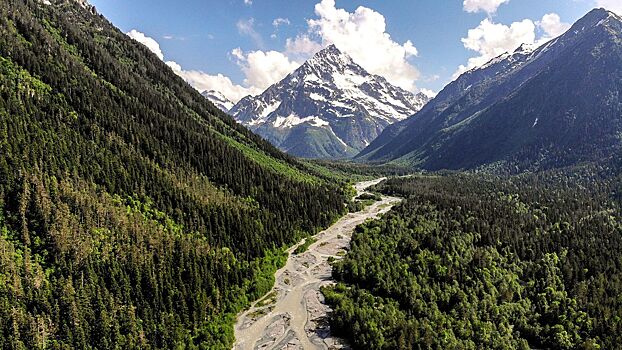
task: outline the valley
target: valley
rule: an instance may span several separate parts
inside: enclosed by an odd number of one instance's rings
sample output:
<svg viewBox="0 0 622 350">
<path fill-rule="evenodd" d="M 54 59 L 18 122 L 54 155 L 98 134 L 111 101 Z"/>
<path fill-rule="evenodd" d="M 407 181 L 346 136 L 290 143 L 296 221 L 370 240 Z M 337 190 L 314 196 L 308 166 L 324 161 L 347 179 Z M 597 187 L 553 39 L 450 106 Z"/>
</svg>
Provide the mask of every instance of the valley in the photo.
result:
<svg viewBox="0 0 622 350">
<path fill-rule="evenodd" d="M 171 2 L 86 0 L 0 0 L 0 349 L 259 350 L 365 349 L 622 350 L 622 5 L 617 1 L 599 0 L 544 2 L 538 0 L 374 2 L 373 7 L 339 0 L 291 1 L 198 1 Z M 518 22 L 503 24 L 512 14 Z"/>
<path fill-rule="evenodd" d="M 313 242 L 306 251 L 296 254 L 297 249 L 303 242 L 288 249 L 289 257 L 285 266 L 275 273 L 276 285 L 269 293 L 254 303 L 251 308 L 238 315 L 235 331 L 236 342 L 233 348 L 237 350 L 272 349 L 337 349 L 343 346 L 341 340 L 332 335 L 328 326 L 328 315 L 329 309 L 324 303 L 320 288 L 332 284 L 330 260 L 340 259 L 349 247 L 350 238 L 355 227 L 367 220 L 377 218 L 390 210 L 400 199 L 385 195 L 381 200 L 358 212 L 347 214 L 329 228 L 313 237 Z M 364 193 L 368 187 L 378 184 L 382 179 L 358 183 L 355 187 L 358 194 Z"/>
</svg>

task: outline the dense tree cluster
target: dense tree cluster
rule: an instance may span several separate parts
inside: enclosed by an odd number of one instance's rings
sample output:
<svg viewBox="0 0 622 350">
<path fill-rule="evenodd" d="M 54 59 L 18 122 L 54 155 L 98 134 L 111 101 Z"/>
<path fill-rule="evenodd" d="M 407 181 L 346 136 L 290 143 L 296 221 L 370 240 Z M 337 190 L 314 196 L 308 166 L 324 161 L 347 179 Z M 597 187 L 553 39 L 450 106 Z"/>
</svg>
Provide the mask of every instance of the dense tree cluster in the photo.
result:
<svg viewBox="0 0 622 350">
<path fill-rule="evenodd" d="M 259 296 L 272 286 L 272 273 L 283 261 L 282 247 L 332 222 L 345 209 L 346 191 L 327 174 L 284 155 L 218 110 L 178 77 L 142 45 L 127 38 L 102 17 L 84 9 L 77 1 L 54 0 L 50 6 L 40 0 L 0 1 L 0 349 L 167 348 L 231 348 L 233 315 L 251 299 Z"/>
<path fill-rule="evenodd" d="M 619 168 L 610 163 L 510 177 L 486 175 L 449 174 L 389 180 L 378 187 L 383 193 L 406 197 L 405 202 L 381 219 L 360 226 L 354 235 L 351 250 L 343 260 L 335 264 L 334 276 L 341 283 L 323 291 L 334 308 L 331 321 L 334 329 L 350 340 L 357 349 L 618 349 L 622 343 L 622 231 Z"/>
</svg>

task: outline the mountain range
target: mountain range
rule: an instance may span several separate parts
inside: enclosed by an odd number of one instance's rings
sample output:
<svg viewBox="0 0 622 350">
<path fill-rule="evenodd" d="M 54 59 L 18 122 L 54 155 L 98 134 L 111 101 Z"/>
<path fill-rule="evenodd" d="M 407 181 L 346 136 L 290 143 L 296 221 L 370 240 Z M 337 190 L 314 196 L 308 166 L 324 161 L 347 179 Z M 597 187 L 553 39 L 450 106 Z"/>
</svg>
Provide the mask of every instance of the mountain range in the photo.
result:
<svg viewBox="0 0 622 350">
<path fill-rule="evenodd" d="M 331 45 L 316 54 L 296 70 L 258 96 L 247 96 L 228 111 L 240 123 L 289 154 L 307 158 L 347 158 L 355 155 L 368 145 L 389 125 L 407 118 L 417 112 L 430 100 L 424 93 L 414 94 L 391 84 L 383 77 L 371 74 L 352 60 L 350 56 Z"/>
<path fill-rule="evenodd" d="M 384 132 L 355 158 L 360 161 L 385 163 L 390 162 L 431 170 L 446 169 L 469 169 L 485 166 L 510 166 L 520 170 L 560 166 L 607 157 L 620 150 L 622 130 L 622 19 L 614 13 L 601 9 L 595 9 L 577 22 L 564 34 L 535 49 L 524 45 L 513 52 L 497 57 L 484 66 L 469 71 L 447 86 L 419 112 L 410 118 L 387 128 Z"/>
</svg>

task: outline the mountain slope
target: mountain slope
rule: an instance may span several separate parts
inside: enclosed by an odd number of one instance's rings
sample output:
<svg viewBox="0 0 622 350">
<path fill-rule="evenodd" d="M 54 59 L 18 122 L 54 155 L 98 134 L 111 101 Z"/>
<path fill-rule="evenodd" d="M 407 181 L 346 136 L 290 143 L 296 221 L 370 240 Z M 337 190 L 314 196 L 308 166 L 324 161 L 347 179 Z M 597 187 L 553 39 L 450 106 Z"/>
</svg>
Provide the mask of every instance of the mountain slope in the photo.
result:
<svg viewBox="0 0 622 350">
<path fill-rule="evenodd" d="M 579 21 L 564 35 L 534 50 L 524 47 L 495 59 L 485 66 L 466 73 L 449 85 L 419 113 L 390 131 L 394 135 L 381 136 L 358 156 L 359 159 L 378 162 L 394 161 L 433 170 L 447 168 L 451 169 L 472 168 L 497 162 L 508 164 L 522 168 L 560 166 L 586 160 L 598 159 L 618 150 L 620 145 L 619 134 L 622 130 L 622 101 L 618 93 L 622 90 L 622 20 L 613 13 L 600 9 L 591 12 Z"/>
<path fill-rule="evenodd" d="M 345 158 L 355 155 L 377 137 L 386 126 L 408 117 L 423 107 L 429 98 L 423 94 L 416 95 L 392 85 L 380 76 L 371 75 L 335 46 L 331 45 L 317 54 L 294 72 L 256 97 L 248 96 L 236 104 L 230 112 L 238 121 L 263 137 L 289 154 L 309 158 Z"/>
<path fill-rule="evenodd" d="M 201 93 L 201 94 L 211 102 L 222 111 L 226 113 L 234 106 L 234 103 L 232 102 L 221 93 L 217 91 L 213 90 L 207 90 Z"/>
<path fill-rule="evenodd" d="M 56 0 L 44 1 L 0 1 L 0 349 L 78 349 L 99 348 L 150 349 L 193 348 L 230 349 L 232 341 L 232 319 L 238 310 L 272 286 L 271 275 L 283 258 L 280 248 L 332 222 L 344 209 L 345 194 L 338 184 L 308 172 L 305 166 L 281 152 L 222 113 L 175 74 L 148 49 L 120 32 L 85 2 Z"/>
</svg>

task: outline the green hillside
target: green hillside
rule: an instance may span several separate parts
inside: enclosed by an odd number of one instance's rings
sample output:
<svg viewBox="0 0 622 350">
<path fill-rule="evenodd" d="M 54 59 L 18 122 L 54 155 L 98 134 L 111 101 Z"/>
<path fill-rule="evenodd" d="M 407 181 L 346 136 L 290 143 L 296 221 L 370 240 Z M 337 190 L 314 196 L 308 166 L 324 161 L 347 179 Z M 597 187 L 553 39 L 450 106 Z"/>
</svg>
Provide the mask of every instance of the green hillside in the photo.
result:
<svg viewBox="0 0 622 350">
<path fill-rule="evenodd" d="M 272 272 L 283 262 L 282 247 L 330 223 L 345 210 L 346 190 L 324 171 L 314 170 L 285 155 L 234 122 L 174 74 L 166 65 L 139 43 L 131 40 L 88 6 L 72 1 L 54 1 L 49 5 L 33 0 L 0 1 L 0 349 L 70 349 L 231 348 L 233 315 L 251 299 L 263 294 L 272 284 Z"/>
</svg>

